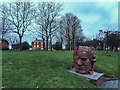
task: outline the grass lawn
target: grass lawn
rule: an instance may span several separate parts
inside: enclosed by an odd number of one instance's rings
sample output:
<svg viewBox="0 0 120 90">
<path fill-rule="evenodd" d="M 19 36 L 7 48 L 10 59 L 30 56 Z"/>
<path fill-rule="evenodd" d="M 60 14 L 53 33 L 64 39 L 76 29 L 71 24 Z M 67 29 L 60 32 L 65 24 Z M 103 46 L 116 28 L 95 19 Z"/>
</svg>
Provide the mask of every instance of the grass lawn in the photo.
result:
<svg viewBox="0 0 120 90">
<path fill-rule="evenodd" d="M 82 77 L 79 76 L 69 72 L 67 72 L 67 68 L 69 67 L 73 67 L 73 51 L 47 51 L 49 52 L 43 51 L 3 51 L 2 56 L 2 83 L 4 88 L 46 88 L 95 88 L 97 87 Z M 94 51 L 95 54 L 97 58 L 97 62 L 95 64 L 95 70 L 101 72 L 105 74 L 105 76 L 114 77 L 118 77 L 118 72 L 117 74 L 118 68 L 118 56 L 116 52 L 112 52 L 112 56 L 106 56 L 106 53 L 102 51 Z"/>
<path fill-rule="evenodd" d="M 94 68 L 96 69 L 94 70 L 100 72 L 104 73 L 105 76 L 110 77 L 120 77 L 120 76 L 118 72 L 118 55 L 120 55 L 120 53 L 118 52 L 111 52 L 111 56 L 107 56 L 107 55 L 106 51 L 94 51 L 92 52 L 96 55 L 96 59 L 97 63 L 96 61 Z"/>
</svg>

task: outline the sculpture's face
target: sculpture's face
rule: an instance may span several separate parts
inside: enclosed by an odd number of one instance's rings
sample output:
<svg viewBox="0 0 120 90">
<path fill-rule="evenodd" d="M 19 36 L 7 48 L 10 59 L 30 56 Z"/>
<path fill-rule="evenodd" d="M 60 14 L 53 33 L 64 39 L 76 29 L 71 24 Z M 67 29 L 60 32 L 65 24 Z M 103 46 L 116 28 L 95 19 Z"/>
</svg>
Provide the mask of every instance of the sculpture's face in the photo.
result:
<svg viewBox="0 0 120 90">
<path fill-rule="evenodd" d="M 97 60 L 94 58 L 96 58 L 94 54 L 90 51 L 88 51 L 83 48 L 79 48 L 77 51 L 77 48 L 74 52 L 74 60 L 75 68 L 76 72 L 81 73 L 91 73 L 89 72 L 93 70 L 93 63 Z"/>
<path fill-rule="evenodd" d="M 87 74 L 88 73 L 92 74 L 93 73 L 94 63 L 95 61 L 96 63 L 96 58 L 94 54 L 88 49 L 90 48 L 85 46 L 81 46 L 79 47 L 74 49 L 74 55 L 73 53 L 74 59 L 75 71 L 79 73 L 83 73 Z"/>
<path fill-rule="evenodd" d="M 90 59 L 89 60 L 87 52 L 78 52 L 78 56 L 77 54 L 78 58 L 77 56 L 75 63 L 76 61 L 75 65 L 76 64 L 75 66 L 77 67 L 75 67 L 77 72 L 82 73 L 90 73 L 88 72 L 92 69 L 92 65 Z"/>
</svg>

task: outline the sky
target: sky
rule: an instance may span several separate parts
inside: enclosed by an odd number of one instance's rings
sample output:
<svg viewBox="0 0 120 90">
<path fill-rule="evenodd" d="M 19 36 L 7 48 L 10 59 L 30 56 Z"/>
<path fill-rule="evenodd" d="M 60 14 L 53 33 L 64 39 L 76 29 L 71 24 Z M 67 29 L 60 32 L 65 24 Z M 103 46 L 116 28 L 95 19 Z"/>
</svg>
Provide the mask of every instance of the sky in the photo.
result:
<svg viewBox="0 0 120 90">
<path fill-rule="evenodd" d="M 69 13 L 70 12 L 77 16 L 81 21 L 81 25 L 83 30 L 83 34 L 88 38 L 92 39 L 96 37 L 94 36 L 99 33 L 99 29 L 100 30 L 106 31 L 107 29 L 118 30 L 118 2 L 64 2 L 63 5 L 63 12 L 62 10 L 61 15 L 65 15 L 65 13 Z M 54 41 L 53 43 L 55 43 Z"/>
<path fill-rule="evenodd" d="M 84 35 L 89 38 L 93 38 L 93 34 L 95 37 L 95 35 L 100 32 L 98 31 L 102 29 L 104 31 L 108 29 L 111 29 L 118 30 L 118 3 L 116 2 L 65 2 L 64 4 L 64 8 L 63 13 L 67 13 L 70 12 L 77 16 L 81 21 L 81 27 L 82 25 Z"/>
<path fill-rule="evenodd" d="M 64 2 L 63 5 L 63 11 L 61 12 L 61 16 L 64 15 L 66 14 L 64 13 L 68 13 L 70 12 L 77 16 L 81 21 L 81 25 L 83 30 L 83 34 L 88 38 L 93 39 L 98 32 L 99 34 L 99 30 L 103 30 L 104 31 L 108 29 L 117 30 L 118 30 L 118 2 L 97 2 L 99 1 L 95 2 L 96 1 L 94 0 L 94 2 L 87 2 L 89 1 L 82 2 L 84 1 L 80 2 Z M 23 41 L 28 41 L 30 45 L 32 41 L 34 41 L 35 38 L 31 38 L 28 36 L 24 36 L 23 39 Z M 54 42 L 55 44 L 55 41 Z"/>
</svg>

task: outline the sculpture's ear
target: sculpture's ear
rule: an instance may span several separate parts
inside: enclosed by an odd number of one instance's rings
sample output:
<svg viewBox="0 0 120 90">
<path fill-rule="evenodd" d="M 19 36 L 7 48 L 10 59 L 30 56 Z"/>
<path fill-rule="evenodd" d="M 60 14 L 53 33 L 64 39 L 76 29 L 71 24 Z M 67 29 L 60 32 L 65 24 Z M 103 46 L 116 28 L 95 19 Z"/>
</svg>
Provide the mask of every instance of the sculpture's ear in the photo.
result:
<svg viewBox="0 0 120 90">
<path fill-rule="evenodd" d="M 77 51 L 79 49 L 76 47 L 75 46 L 74 51 Z"/>
<path fill-rule="evenodd" d="M 76 47 L 75 46 L 73 55 L 77 55 L 78 48 Z"/>
</svg>

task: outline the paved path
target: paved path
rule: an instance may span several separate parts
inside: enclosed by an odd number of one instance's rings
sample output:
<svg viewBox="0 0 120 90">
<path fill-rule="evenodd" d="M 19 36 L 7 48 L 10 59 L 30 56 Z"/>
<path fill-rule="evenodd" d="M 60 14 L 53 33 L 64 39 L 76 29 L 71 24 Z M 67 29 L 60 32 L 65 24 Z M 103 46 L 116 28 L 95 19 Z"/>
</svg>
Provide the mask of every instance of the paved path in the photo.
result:
<svg viewBox="0 0 120 90">
<path fill-rule="evenodd" d="M 111 81 L 107 81 L 102 84 L 100 88 L 119 88 L 119 90 L 120 90 L 120 80 L 113 80 Z"/>
</svg>

